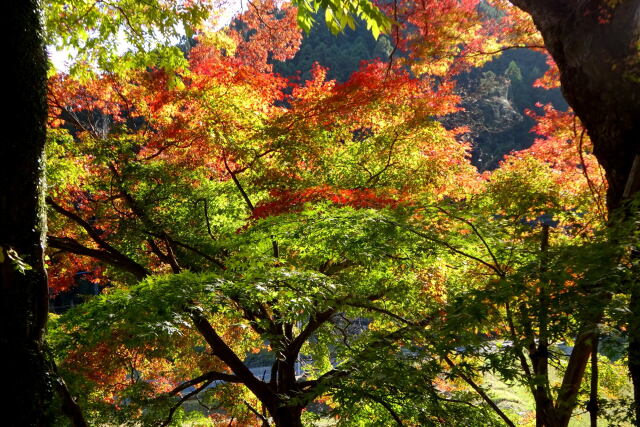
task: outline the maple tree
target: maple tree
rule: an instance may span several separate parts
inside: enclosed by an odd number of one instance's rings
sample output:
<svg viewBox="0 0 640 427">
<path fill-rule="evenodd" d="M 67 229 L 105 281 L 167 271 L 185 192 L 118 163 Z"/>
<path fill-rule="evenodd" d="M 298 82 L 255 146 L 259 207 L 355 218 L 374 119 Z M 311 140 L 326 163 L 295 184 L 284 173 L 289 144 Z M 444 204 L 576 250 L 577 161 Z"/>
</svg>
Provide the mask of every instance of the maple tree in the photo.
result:
<svg viewBox="0 0 640 427">
<path fill-rule="evenodd" d="M 608 183 L 607 206 L 614 221 L 613 226 L 627 231 L 623 217 L 633 218 L 633 209 L 622 208 L 626 214 L 619 215 L 614 212 L 633 197 L 638 187 L 634 143 L 638 133 L 637 122 L 639 104 L 637 100 L 638 86 L 638 2 L 630 1 L 617 2 L 599 1 L 586 2 L 520 0 L 509 2 L 490 2 L 503 10 L 502 24 L 506 24 L 502 32 L 496 32 L 497 52 L 505 45 L 530 46 L 547 49 L 558 68 L 555 74 L 562 83 L 562 90 L 570 105 L 575 109 L 594 145 L 594 153 L 604 168 Z M 588 361 L 598 324 L 604 311 L 594 310 L 591 317 L 583 318 L 583 328 L 579 333 L 568 372 L 573 378 L 567 378 L 563 388 L 576 390 L 581 382 Z M 640 383 L 638 349 L 638 320 L 632 317 L 629 322 L 630 332 L 629 365 L 635 388 L 635 395 L 640 397 Z M 567 425 L 572 412 L 572 405 L 559 404 L 558 425 Z M 635 282 L 631 280 L 628 286 L 632 301 L 630 307 L 635 314 L 639 299 Z M 417 42 L 432 46 L 431 32 L 416 37 Z M 429 3 L 416 2 L 415 7 L 419 10 Z M 431 9 L 425 7 L 422 13 L 429 13 Z M 553 77 L 550 73 L 547 79 L 549 84 Z M 456 61 L 455 57 L 450 56 L 448 61 Z M 636 419 L 640 418 L 640 412 L 636 412 Z"/>
<path fill-rule="evenodd" d="M 627 226 L 618 223 L 633 220 L 634 210 L 628 204 L 638 190 L 637 155 L 634 142 L 637 138 L 640 103 L 637 98 L 639 57 L 638 12 L 640 5 L 637 1 L 594 1 L 581 3 L 516 0 L 511 2 L 529 14 L 544 39 L 545 45 L 557 65 L 564 95 L 584 125 L 593 143 L 594 153 L 605 171 L 608 185 L 607 206 L 612 218 L 618 218 L 612 225 L 628 231 Z M 631 279 L 628 284 L 631 301 L 629 308 L 634 313 L 629 322 L 629 368 L 633 381 L 636 403 L 640 397 L 640 362 L 639 351 L 640 323 L 637 318 L 637 309 L 640 296 L 635 279 Z M 602 315 L 602 311 L 594 311 L 593 316 L 584 320 L 584 328 L 579 337 L 579 341 L 587 343 L 596 339 L 592 331 Z M 574 352 L 576 383 L 581 376 L 587 361 L 589 352 Z M 636 404 L 636 424 L 640 419 L 640 405 Z M 562 420 L 566 423 L 570 414 L 565 413 Z"/>
<path fill-rule="evenodd" d="M 488 181 L 468 200 L 454 200 L 420 211 L 419 221 L 412 217 L 406 226 L 429 241 L 438 242 L 454 256 L 453 260 L 440 260 L 440 272 L 447 280 L 445 287 L 451 299 L 441 307 L 446 315 L 430 333 L 443 335 L 435 342 L 450 344 L 442 350 L 450 352 L 460 346 L 464 348 L 458 368 L 467 379 L 476 377 L 478 371 L 498 373 L 507 383 L 522 383 L 531 392 L 536 404 L 535 420 L 543 425 L 562 425 L 565 411 L 570 416 L 584 391 L 582 381 L 573 379 L 575 365 L 559 344 L 572 342 L 581 320 L 603 310 L 613 294 L 618 304 L 625 299 L 623 285 L 634 273 L 626 267 L 622 268 L 620 262 L 630 265 L 628 247 L 618 245 L 621 237 L 608 235 L 603 204 L 605 180 L 590 150 L 590 143 L 571 112 L 560 113 L 547 106 L 535 129 L 541 136 L 531 148 L 508 156 L 497 171 L 484 174 Z M 591 379 L 592 394 L 587 408 L 597 414 L 598 376 Z M 608 316 L 600 319 L 600 328 L 608 334 L 616 333 Z M 550 363 L 555 372 L 564 375 L 563 384 L 554 385 L 550 377 Z M 628 401 L 623 398 L 614 405 L 627 409 Z M 629 235 L 628 228 L 616 231 L 622 236 Z M 601 356 L 600 363 L 609 368 L 611 364 Z M 581 349 L 574 346 L 573 351 L 591 352 L 591 348 Z"/>
<path fill-rule="evenodd" d="M 97 77 L 84 85 L 62 76 L 50 80 L 51 126 L 67 125 L 73 136 L 60 128 L 51 132 L 51 181 L 58 183 L 47 200 L 52 209 L 49 246 L 64 252 L 51 257 L 51 271 L 75 271 L 79 254 L 102 262 L 106 276 L 126 287 L 89 302 L 63 318 L 58 346 L 66 349 L 65 367 L 80 374 L 86 357 L 101 364 L 84 377 L 116 405 L 126 396 L 155 397 L 161 412 L 145 411 L 144 417 L 168 416 L 167 424 L 185 399 L 202 392 L 214 381 L 242 384 L 257 398 L 265 412 L 250 411 L 242 417 L 272 417 L 277 425 L 299 425 L 302 410 L 318 397 L 340 390 L 340 399 L 350 398 L 339 385 L 346 380 L 366 382 L 353 392 L 367 386 L 367 378 L 357 378 L 364 354 L 386 347 L 421 325 L 419 297 L 407 299 L 407 292 L 419 292 L 412 270 L 404 260 L 411 252 L 416 261 L 423 257 L 403 230 L 378 219 L 376 211 L 400 206 L 421 195 L 427 198 L 460 195 L 477 180 L 468 162 L 467 147 L 455 140 L 459 130 L 448 131 L 432 118 L 457 110 L 451 85 L 411 77 L 406 71 L 378 62 L 366 65 L 344 85 L 325 80 L 325 69 L 315 68 L 314 79 L 286 94 L 286 81 L 255 63 L 268 57 L 239 50 L 254 48 L 250 40 L 239 39 L 232 33 L 203 35 L 189 55 L 190 68 L 180 72 L 181 85 L 172 87 L 165 71 L 155 70 Z M 276 354 L 268 380 L 256 378 L 242 361 L 249 350 L 259 351 L 268 347 Z M 305 378 L 296 378 L 295 365 L 303 349 L 315 356 Z M 372 327 L 353 332 L 348 325 L 366 316 Z M 130 402 L 113 416 L 128 417 L 137 406 Z M 179 357 L 173 353 L 183 340 L 195 343 Z M 191 387 L 198 388 L 177 401 L 170 398 Z M 402 321 L 379 330 L 372 326 L 377 322 Z M 213 354 L 196 350 L 206 342 Z M 77 333 L 84 337 L 81 346 L 73 345 Z M 330 351 L 338 366 L 327 365 Z M 241 40 L 235 50 L 228 41 Z M 227 411 L 243 407 L 236 401 Z M 145 278 L 141 285 L 125 285 Z M 124 321 L 131 315 L 140 321 Z"/>
</svg>

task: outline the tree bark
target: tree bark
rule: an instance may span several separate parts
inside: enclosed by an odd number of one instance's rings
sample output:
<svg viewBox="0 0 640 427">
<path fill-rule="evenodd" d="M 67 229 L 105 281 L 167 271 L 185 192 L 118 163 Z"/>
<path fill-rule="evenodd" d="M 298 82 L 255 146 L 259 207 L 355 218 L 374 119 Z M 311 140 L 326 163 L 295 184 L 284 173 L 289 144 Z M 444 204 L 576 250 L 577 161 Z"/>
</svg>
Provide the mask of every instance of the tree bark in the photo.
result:
<svg viewBox="0 0 640 427">
<path fill-rule="evenodd" d="M 0 145 L 0 251 L 0 317 L 3 329 L 0 340 L 6 366 L 4 382 L 11 388 L 2 400 L 8 410 L 3 412 L 3 422 L 8 425 L 45 426 L 53 422 L 54 413 L 51 409 L 54 388 L 43 347 L 43 335 L 48 312 L 48 290 L 43 258 L 45 224 L 43 158 L 46 116 L 46 60 L 37 0 L 27 0 L 6 3 L 8 32 L 6 44 L 10 61 L 5 97 L 8 109 L 3 113 L 6 121 L 4 139 Z"/>
<path fill-rule="evenodd" d="M 623 199 L 634 159 L 640 152 L 640 46 L 640 0 L 623 0 L 610 10 L 602 0 L 512 0 L 513 3 L 531 14 L 545 41 L 545 45 L 559 68 L 563 94 L 586 128 L 594 146 L 594 152 L 605 171 L 609 186 L 607 200 L 610 211 L 619 207 Z M 631 183 L 628 195 L 632 195 L 640 189 L 640 180 Z"/>
<path fill-rule="evenodd" d="M 636 426 L 640 425 L 640 288 L 640 280 L 636 279 L 636 283 L 633 283 L 633 288 L 631 293 L 630 304 L 631 318 L 629 328 L 629 338 L 628 359 L 629 369 L 633 384 L 635 408 Z"/>
<path fill-rule="evenodd" d="M 621 207 L 625 199 L 640 191 L 640 168 L 634 166 L 640 153 L 640 0 L 623 0 L 610 7 L 603 0 L 510 0 L 513 4 L 530 13 L 545 42 L 546 46 L 559 68 L 563 94 L 586 128 L 594 147 L 594 153 L 605 171 L 608 184 L 607 203 L 610 214 Z M 591 350 L 592 333 L 601 314 L 594 312 L 591 320 L 586 319 L 584 325 L 584 341 L 579 336 L 573 353 L 579 350 L 585 353 L 577 355 L 570 367 L 573 376 L 568 383 L 563 382 L 566 401 L 556 403 L 563 414 L 561 426 L 568 423 L 575 401 L 574 391 L 581 381 Z M 636 402 L 640 402 L 640 330 L 639 313 L 635 312 L 630 325 L 629 367 L 633 382 Z M 640 310 L 640 293 L 631 291 L 631 309 Z M 640 409 L 636 409 L 637 425 L 640 425 Z"/>
<path fill-rule="evenodd" d="M 271 411 L 270 412 L 273 418 L 274 422 L 277 427 L 302 427 L 301 416 L 303 408 L 298 406 L 291 407 L 289 406 L 281 406 L 276 409 Z"/>
</svg>

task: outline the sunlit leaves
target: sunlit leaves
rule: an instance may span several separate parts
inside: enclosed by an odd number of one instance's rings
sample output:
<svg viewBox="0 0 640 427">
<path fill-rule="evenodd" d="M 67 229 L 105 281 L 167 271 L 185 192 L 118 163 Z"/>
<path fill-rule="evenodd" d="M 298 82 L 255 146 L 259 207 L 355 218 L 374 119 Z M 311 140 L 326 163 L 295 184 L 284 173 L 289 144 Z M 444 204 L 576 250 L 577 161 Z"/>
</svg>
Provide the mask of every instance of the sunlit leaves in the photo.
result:
<svg viewBox="0 0 640 427">
<path fill-rule="evenodd" d="M 607 280 L 618 284 L 631 267 L 606 262 L 621 251 L 594 239 L 603 223 L 594 207 L 603 188 L 588 142 L 571 113 L 545 107 L 543 116 L 534 115 L 539 138 L 531 149 L 508 156 L 498 170 L 479 175 L 469 162 L 469 144 L 459 141 L 466 128 L 446 129 L 437 119 L 460 110 L 454 75 L 483 61 L 516 37 L 499 31 L 504 22 L 517 22 L 519 38 L 529 28 L 521 16 L 482 9 L 477 1 L 399 2 L 384 6 L 394 25 L 367 1 L 335 1 L 298 2 L 298 22 L 308 30 L 311 15 L 321 9 L 334 33 L 363 17 L 373 33 L 393 30 L 399 54 L 394 61 L 363 63 L 345 84 L 327 80 L 325 68 L 314 66 L 311 79 L 301 84 L 272 73 L 271 60 L 291 58 L 301 41 L 292 9 L 273 1 L 252 2 L 228 28 L 190 33 L 197 41 L 184 56 L 168 43 L 154 50 L 146 20 L 162 20 L 167 12 L 167 32 L 181 21 L 202 19 L 200 2 L 174 16 L 169 4 L 120 4 L 121 10 L 101 1 L 83 11 L 95 26 L 60 42 L 92 50 L 97 36 L 116 35 L 123 27 L 143 34 L 136 49 L 148 52 L 141 59 L 125 53 L 120 68 L 111 49 L 90 57 L 109 71 L 83 81 L 59 75 L 50 79 L 50 234 L 68 245 L 51 256 L 52 277 L 61 289 L 71 285 L 75 271 L 81 268 L 113 288 L 66 314 L 52 333 L 57 352 L 93 404 L 124 411 L 138 423 L 154 422 L 178 398 L 164 395 L 174 385 L 209 371 L 230 372 L 232 367 L 193 323 L 205 319 L 241 362 L 247 355 L 273 353 L 270 359 L 291 363 L 312 355 L 305 375 L 316 380 L 334 369 L 348 374 L 317 385 L 313 397 L 323 396 L 346 421 L 368 418 L 382 424 L 401 418 L 415 424 L 490 421 L 484 407 L 460 406 L 456 399 L 473 400 L 459 376 L 494 371 L 507 381 L 526 380 L 515 363 L 518 351 L 535 341 L 543 297 L 548 298 L 548 330 L 554 346 L 576 331 L 576 318 L 562 313 L 579 313 Z M 240 400 L 255 401 L 245 387 L 229 384 L 203 393 L 210 403 L 239 419 L 256 421 Z M 294 386 L 273 396 L 307 404 L 294 387 L 312 385 L 294 377 Z M 542 245 L 542 231 L 548 230 L 549 241 Z M 132 70 L 129 60 L 145 67 Z"/>
<path fill-rule="evenodd" d="M 238 47 L 237 57 L 246 65 L 250 66 L 257 71 L 271 71 L 273 60 L 284 61 L 293 57 L 299 48 L 302 37 L 301 30 L 295 25 L 295 16 L 296 12 L 294 8 L 286 4 L 278 6 L 277 2 L 270 0 L 259 0 L 250 3 L 246 11 L 236 17 L 236 23 L 231 34 L 237 41 Z"/>
<path fill-rule="evenodd" d="M 177 40 L 185 27 L 195 27 L 209 15 L 209 9 L 213 4 L 207 1 L 166 2 L 161 0 L 149 2 L 127 1 L 95 1 L 91 0 L 59 1 L 53 0 L 45 2 L 45 26 L 48 43 L 58 49 L 70 49 L 75 57 L 71 69 L 74 74 L 87 77 L 89 72 L 97 67 L 104 70 L 122 70 L 136 66 L 160 65 L 167 69 L 173 70 L 186 64 L 178 48 L 168 47 L 168 40 Z M 130 54 L 120 57 L 124 47 Z"/>
<path fill-rule="evenodd" d="M 314 24 L 313 15 L 320 10 L 325 10 L 325 22 L 332 33 L 336 34 L 341 31 L 347 26 L 351 28 L 355 27 L 355 17 L 365 21 L 368 29 L 370 29 L 376 39 L 380 33 L 385 33 L 389 31 L 391 26 L 390 19 L 370 0 L 349 0 L 345 1 L 333 0 L 296 0 L 291 3 L 297 6 L 297 23 L 304 30 L 308 32 Z"/>
</svg>

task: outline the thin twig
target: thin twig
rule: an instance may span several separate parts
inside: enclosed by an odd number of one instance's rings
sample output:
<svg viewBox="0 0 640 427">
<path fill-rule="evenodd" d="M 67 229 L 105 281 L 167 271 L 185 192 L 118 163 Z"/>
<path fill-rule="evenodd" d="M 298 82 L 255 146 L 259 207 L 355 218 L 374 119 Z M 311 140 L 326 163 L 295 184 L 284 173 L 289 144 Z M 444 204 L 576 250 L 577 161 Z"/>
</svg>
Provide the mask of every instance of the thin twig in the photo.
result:
<svg viewBox="0 0 640 427">
<path fill-rule="evenodd" d="M 469 377 L 462 372 L 458 371 L 456 374 L 471 386 L 485 401 L 505 422 L 509 427 L 515 427 L 515 425 L 509 418 L 485 392 Z M 453 361 L 447 356 L 444 357 L 445 362 L 453 369 L 457 368 Z"/>
</svg>

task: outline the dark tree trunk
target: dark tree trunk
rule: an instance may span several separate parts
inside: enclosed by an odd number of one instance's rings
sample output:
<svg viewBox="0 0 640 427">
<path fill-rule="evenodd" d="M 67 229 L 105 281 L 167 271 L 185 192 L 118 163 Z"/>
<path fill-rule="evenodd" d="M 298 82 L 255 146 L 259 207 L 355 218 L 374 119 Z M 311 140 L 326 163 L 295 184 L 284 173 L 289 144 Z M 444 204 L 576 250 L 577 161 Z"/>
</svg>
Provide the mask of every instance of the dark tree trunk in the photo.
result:
<svg viewBox="0 0 640 427">
<path fill-rule="evenodd" d="M 595 154 L 605 170 L 609 185 L 608 205 L 611 210 L 619 207 L 622 202 L 635 155 L 640 154 L 640 53 L 638 44 L 640 35 L 640 0 L 623 0 L 613 9 L 607 9 L 603 0 L 512 0 L 513 3 L 531 14 L 537 27 L 543 35 L 546 46 L 560 69 L 563 94 L 585 126 L 594 145 Z M 640 189 L 640 180 L 632 184 L 630 194 Z"/>
<path fill-rule="evenodd" d="M 631 294 L 630 303 L 631 319 L 629 327 L 629 347 L 628 351 L 629 365 L 629 369 L 633 384 L 635 408 L 636 426 L 640 425 L 640 294 L 639 283 L 640 279 L 636 278 L 636 283 L 633 284 L 633 288 Z"/>
<path fill-rule="evenodd" d="M 271 379 L 269 386 L 271 391 L 268 402 L 266 405 L 272 418 L 276 426 L 281 427 L 302 427 L 301 414 L 307 403 L 291 406 L 287 396 L 291 396 L 295 395 L 298 389 L 295 374 L 295 361 L 297 357 L 297 351 L 294 352 L 285 350 L 281 351 L 282 359 L 276 360 L 272 374 L 276 374 Z M 293 339 L 292 334 L 293 325 L 289 323 L 285 323 L 283 327 L 283 336 L 281 342 L 285 342 L 285 338 L 290 341 Z M 285 349 L 286 345 L 281 344 Z"/>
<path fill-rule="evenodd" d="M 625 199 L 634 195 L 640 188 L 640 143 L 640 0 L 623 0 L 610 9 L 603 0 L 510 0 L 517 6 L 530 13 L 561 73 L 562 90 L 567 100 L 585 126 L 594 146 L 594 153 L 605 170 L 609 187 L 607 197 L 608 208 L 611 213 L 620 207 Z M 636 402 L 640 401 L 640 326 L 636 319 L 630 325 L 629 367 L 634 384 Z M 577 355 L 572 371 L 575 375 L 571 382 L 581 382 L 592 346 L 578 341 L 576 347 L 587 353 Z M 567 393 L 565 402 L 559 402 L 563 425 L 568 424 L 569 408 L 573 409 L 575 398 L 571 393 Z M 640 307 L 640 292 L 632 292 L 632 307 Z M 592 341 L 593 329 L 587 319 L 585 341 Z M 594 313 L 591 323 L 594 327 L 602 313 Z M 636 411 L 637 417 L 640 424 L 640 412 Z M 637 320 L 640 313 L 634 313 Z"/>
<path fill-rule="evenodd" d="M 50 409 L 53 395 L 53 385 L 42 343 L 43 334 L 48 312 L 48 291 L 43 256 L 45 223 L 43 161 L 46 114 L 46 70 L 47 64 L 36 0 L 7 2 L 4 6 L 9 18 L 4 21 L 9 25 L 5 46 L 10 50 L 7 56 L 9 75 L 5 82 L 5 135 L 0 146 L 0 312 L 2 328 L 0 339 L 5 367 L 2 380 L 9 388 L 3 399 L 3 421 L 6 425 L 45 426 L 52 423 L 53 413 Z M 28 267 L 23 271 L 16 267 L 21 263 Z"/>
<path fill-rule="evenodd" d="M 274 410 L 271 414 L 275 424 L 278 427 L 302 427 L 301 416 L 303 408 L 298 406 L 292 407 L 282 406 Z"/>
</svg>

